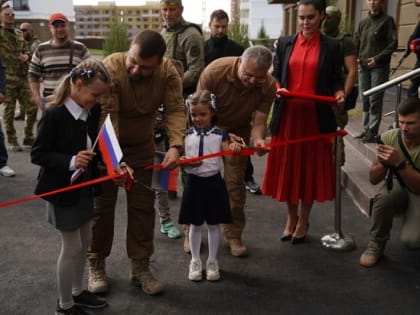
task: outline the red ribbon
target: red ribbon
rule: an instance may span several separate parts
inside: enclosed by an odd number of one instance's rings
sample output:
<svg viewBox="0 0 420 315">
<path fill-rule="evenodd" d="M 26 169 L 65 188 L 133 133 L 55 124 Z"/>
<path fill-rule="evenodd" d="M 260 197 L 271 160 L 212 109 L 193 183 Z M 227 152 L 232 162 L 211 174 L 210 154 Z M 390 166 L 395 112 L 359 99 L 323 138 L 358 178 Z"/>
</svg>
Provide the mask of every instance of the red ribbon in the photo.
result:
<svg viewBox="0 0 420 315">
<path fill-rule="evenodd" d="M 9 206 L 41 198 L 60 193 L 66 192 L 71 190 L 80 188 L 106 181 L 123 176 L 120 174 L 111 174 L 113 175 L 109 175 L 81 183 L 69 186 L 42 194 L 36 195 L 15 200 L 0 204 L 0 208 Z"/>
<path fill-rule="evenodd" d="M 311 141 L 323 139 L 331 139 L 336 136 L 344 136 L 348 134 L 346 130 L 341 130 L 336 132 L 316 135 L 297 139 L 273 142 L 266 144 L 267 149 L 268 148 L 293 144 Z M 200 161 L 206 159 L 234 154 L 232 150 L 226 150 L 219 152 L 201 156 L 184 159 L 179 161 L 179 165 L 188 164 L 188 163 Z M 251 155 L 260 150 L 260 148 L 250 147 L 241 150 L 237 155 L 244 156 Z M 146 169 L 162 169 L 164 168 L 162 164 L 155 164 L 146 166 Z"/>
<path fill-rule="evenodd" d="M 276 94 L 279 96 L 290 97 L 299 98 L 319 102 L 331 104 L 336 104 L 338 100 L 334 97 L 328 96 L 323 96 L 306 93 L 300 92 L 293 92 L 285 90 L 277 90 Z"/>
<path fill-rule="evenodd" d="M 3 203 L 0 204 L 0 208 L 18 204 L 33 200 L 38 199 L 56 194 L 65 192 L 102 182 L 114 179 L 122 176 L 126 176 L 128 175 L 114 174 L 105 176 L 81 183 L 73 185 L 41 194 L 23 198 Z M 298 139 L 267 143 L 266 146 L 268 148 L 293 144 L 317 140 L 324 139 L 331 139 L 337 135 L 344 136 L 348 134 L 344 129 L 336 132 L 311 136 Z M 180 165 L 215 157 L 230 155 L 234 155 L 232 150 L 226 150 L 221 152 L 185 159 L 179 161 Z M 243 156 L 251 155 L 260 150 L 259 148 L 252 147 L 241 150 L 238 155 Z M 161 169 L 163 168 L 162 164 L 148 165 L 145 169 Z M 129 189 L 130 184 L 128 184 L 125 189 Z"/>
</svg>

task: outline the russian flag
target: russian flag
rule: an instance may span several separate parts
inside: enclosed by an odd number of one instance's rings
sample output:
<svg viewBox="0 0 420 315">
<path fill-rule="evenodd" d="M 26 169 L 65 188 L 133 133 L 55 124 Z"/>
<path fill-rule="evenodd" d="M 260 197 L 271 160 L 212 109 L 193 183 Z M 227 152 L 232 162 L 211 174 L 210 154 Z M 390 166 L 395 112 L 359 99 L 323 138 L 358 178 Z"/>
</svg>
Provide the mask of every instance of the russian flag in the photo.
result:
<svg viewBox="0 0 420 315">
<path fill-rule="evenodd" d="M 111 122 L 110 115 L 108 114 L 99 132 L 98 139 L 99 144 L 99 148 L 102 154 L 102 157 L 106 166 L 108 175 L 114 174 L 116 169 L 119 167 L 119 163 L 123 155 L 112 124 Z"/>
</svg>

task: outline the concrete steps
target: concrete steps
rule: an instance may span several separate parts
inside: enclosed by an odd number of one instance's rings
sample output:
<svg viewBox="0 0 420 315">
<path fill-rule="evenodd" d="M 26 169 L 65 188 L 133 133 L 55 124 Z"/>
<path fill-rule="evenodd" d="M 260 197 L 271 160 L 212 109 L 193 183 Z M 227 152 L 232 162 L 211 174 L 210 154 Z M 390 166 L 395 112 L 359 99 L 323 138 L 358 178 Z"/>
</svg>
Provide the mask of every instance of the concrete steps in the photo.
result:
<svg viewBox="0 0 420 315">
<path fill-rule="evenodd" d="M 346 157 L 345 163 L 342 169 L 342 185 L 344 189 L 351 198 L 358 209 L 365 215 L 370 216 L 373 198 L 377 192 L 379 185 L 373 186 L 368 179 L 368 170 L 373 160 L 376 159 L 376 144 L 364 144 L 358 139 L 353 138 L 362 131 L 362 117 L 359 104 L 357 108 L 349 112 L 349 122 L 345 129 L 350 133 L 344 138 Z M 381 124 L 380 133 L 382 133 L 389 129 L 393 122 L 393 115 L 383 117 Z M 387 113 L 386 109 L 391 107 L 391 103 L 384 107 L 384 113 Z"/>
</svg>

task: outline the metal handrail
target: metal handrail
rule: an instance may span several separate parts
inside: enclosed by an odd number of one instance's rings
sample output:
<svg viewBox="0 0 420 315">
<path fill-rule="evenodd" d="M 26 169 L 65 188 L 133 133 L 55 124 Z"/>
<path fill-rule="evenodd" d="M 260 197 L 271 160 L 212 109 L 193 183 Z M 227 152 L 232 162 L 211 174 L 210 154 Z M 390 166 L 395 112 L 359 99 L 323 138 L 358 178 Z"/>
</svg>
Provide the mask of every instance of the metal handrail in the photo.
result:
<svg viewBox="0 0 420 315">
<path fill-rule="evenodd" d="M 376 93 L 380 92 L 392 86 L 399 84 L 400 82 L 420 76 L 420 68 L 415 69 L 409 72 L 377 86 L 368 90 L 365 91 L 361 94 L 364 96 L 369 96 Z"/>
</svg>

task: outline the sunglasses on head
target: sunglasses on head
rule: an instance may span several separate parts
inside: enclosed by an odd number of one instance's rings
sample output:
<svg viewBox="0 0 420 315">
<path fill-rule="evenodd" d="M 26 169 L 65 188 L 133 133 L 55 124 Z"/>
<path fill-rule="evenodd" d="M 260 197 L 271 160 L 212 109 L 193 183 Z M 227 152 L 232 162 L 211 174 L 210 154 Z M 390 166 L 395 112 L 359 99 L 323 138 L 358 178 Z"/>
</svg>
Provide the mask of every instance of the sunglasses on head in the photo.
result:
<svg viewBox="0 0 420 315">
<path fill-rule="evenodd" d="M 11 17 L 15 16 L 15 13 L 11 12 L 6 12 L 2 15 L 7 16 L 13 16 Z"/>
</svg>

